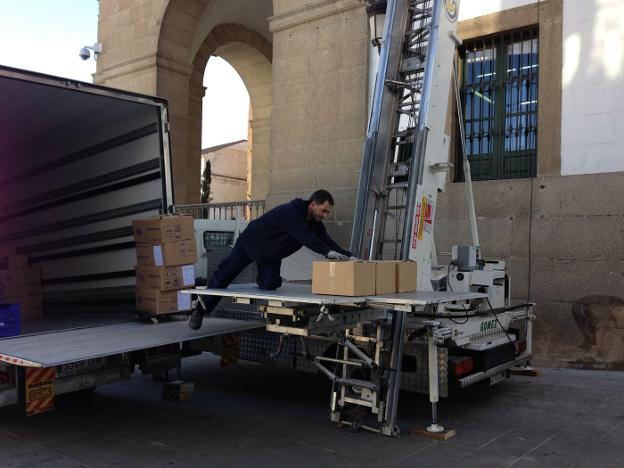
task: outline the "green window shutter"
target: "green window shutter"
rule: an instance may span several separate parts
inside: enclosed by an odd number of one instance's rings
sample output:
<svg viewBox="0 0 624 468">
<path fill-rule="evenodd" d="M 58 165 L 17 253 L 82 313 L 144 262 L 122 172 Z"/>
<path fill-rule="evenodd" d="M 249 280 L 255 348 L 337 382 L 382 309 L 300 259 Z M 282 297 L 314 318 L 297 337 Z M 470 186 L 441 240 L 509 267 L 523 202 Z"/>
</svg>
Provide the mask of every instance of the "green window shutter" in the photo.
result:
<svg viewBox="0 0 624 468">
<path fill-rule="evenodd" d="M 536 176 L 538 85 L 538 41 L 536 29 L 515 32 L 480 40 L 467 42 L 461 52 L 462 65 L 462 102 L 464 114 L 465 143 L 467 156 L 470 162 L 473 180 L 531 177 Z M 461 150 L 458 156 L 461 168 Z"/>
</svg>

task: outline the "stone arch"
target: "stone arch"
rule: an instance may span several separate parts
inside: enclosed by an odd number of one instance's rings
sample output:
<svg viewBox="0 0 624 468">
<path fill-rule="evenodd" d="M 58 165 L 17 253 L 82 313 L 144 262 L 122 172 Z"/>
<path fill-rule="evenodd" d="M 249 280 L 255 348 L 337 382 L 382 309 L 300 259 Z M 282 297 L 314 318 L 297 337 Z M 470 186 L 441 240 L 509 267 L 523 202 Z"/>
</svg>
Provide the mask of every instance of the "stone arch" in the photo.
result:
<svg viewBox="0 0 624 468">
<path fill-rule="evenodd" d="M 265 198 L 268 192 L 271 106 L 272 102 L 272 45 L 259 33 L 238 24 L 220 24 L 212 29 L 198 50 L 193 61 L 189 89 L 189 152 L 198 157 L 197 168 L 201 151 L 201 130 L 202 100 L 204 93 L 203 81 L 204 71 L 211 55 L 219 56 L 229 62 L 239 74 L 247 88 L 250 98 L 249 142 L 248 173 L 248 197 L 254 199 Z"/>
<path fill-rule="evenodd" d="M 173 158 L 174 189 L 177 203 L 196 203 L 199 199 L 199 171 L 201 156 L 201 123 L 204 71 L 210 55 L 219 55 L 229 62 L 237 71 L 248 89 L 253 118 L 250 122 L 250 135 L 249 142 L 253 158 L 251 174 L 251 197 L 265 197 L 268 190 L 268 158 L 270 139 L 272 45 L 263 35 L 242 25 L 233 23 L 220 23 L 211 28 L 195 53 L 194 46 L 197 34 L 202 32 L 200 23 L 208 8 L 219 8 L 220 2 L 213 0 L 170 0 L 163 15 L 158 38 L 156 93 L 168 99 L 171 124 L 171 146 Z"/>
</svg>

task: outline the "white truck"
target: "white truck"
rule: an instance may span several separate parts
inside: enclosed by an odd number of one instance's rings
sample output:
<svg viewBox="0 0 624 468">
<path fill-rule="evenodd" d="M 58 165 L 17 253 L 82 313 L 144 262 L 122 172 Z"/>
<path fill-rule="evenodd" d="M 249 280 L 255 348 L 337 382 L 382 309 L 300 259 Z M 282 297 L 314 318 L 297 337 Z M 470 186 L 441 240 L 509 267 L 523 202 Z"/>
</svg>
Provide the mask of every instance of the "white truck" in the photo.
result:
<svg viewBox="0 0 624 468">
<path fill-rule="evenodd" d="M 258 327 L 258 324 L 219 319 L 197 332 L 190 331 L 185 320 L 172 320 L 155 325 L 137 320 L 134 301 L 135 255 L 131 219 L 163 213 L 174 203 L 169 148 L 169 127 L 166 102 L 161 99 L 6 67 L 0 67 L 0 252 L 14 251 L 29 257 L 32 267 L 42 270 L 45 314 L 41 320 L 23 321 L 20 336 L 0 338 L 0 407 L 19 403 L 36 406 L 30 397 L 43 392 L 29 389 L 29 382 L 38 369 L 48 369 L 53 376 L 49 396 L 92 388 L 100 384 L 127 378 L 137 367 L 160 378 L 173 369 L 179 369 L 181 357 L 191 353 L 190 344 L 217 335 Z"/>
<path fill-rule="evenodd" d="M 360 258 L 371 260 L 415 260 L 418 265 L 416 293 L 349 298 L 311 295 L 309 286 L 285 285 L 276 292 L 261 291 L 252 285 L 239 285 L 226 289 L 199 289 L 188 291 L 201 301 L 203 295 L 230 297 L 234 307 L 251 307 L 256 302 L 269 332 L 282 335 L 279 340 L 263 331 L 248 332 L 249 339 L 242 342 L 241 355 L 256 360 L 310 368 L 324 373 L 331 381 L 330 420 L 390 435 L 398 435 L 397 412 L 399 387 L 428 393 L 432 407 L 432 423 L 426 431 L 439 433 L 444 430 L 437 422 L 437 401 L 448 393 L 449 386 L 464 387 L 484 380 L 494 384 L 504 379 L 512 367 L 527 364 L 531 356 L 532 304 L 511 304 L 510 281 L 503 261 L 481 259 L 468 160 L 464 154 L 463 163 L 471 237 L 465 245 L 453 247 L 451 263 L 439 264 L 433 238 L 438 192 L 444 191 L 447 174 L 452 165 L 448 160 L 449 139 L 445 134 L 449 88 L 453 88 L 461 123 L 461 105 L 454 64 L 455 50 L 461 41 L 455 35 L 460 0 L 369 0 L 369 14 L 386 16 L 359 181 L 350 251 Z M 276 353 L 266 354 L 259 342 L 276 341 Z M 359 407 L 362 416 L 353 416 L 352 407 Z"/>
<path fill-rule="evenodd" d="M 0 405 L 27 402 L 29 369 L 55 369 L 55 394 L 69 392 L 124 378 L 138 365 L 145 372 L 161 374 L 180 367 L 180 357 L 205 350 L 221 353 L 221 344 L 211 337 L 241 331 L 241 358 L 323 372 L 333 382 L 330 401 L 331 419 L 395 436 L 399 387 L 428 393 L 432 403 L 433 431 L 439 431 L 435 405 L 453 384 L 462 387 L 480 381 L 499 382 L 512 366 L 526 363 L 531 358 L 531 304 L 509 305 L 509 282 L 502 262 L 480 260 L 475 227 L 471 245 L 455 248 L 452 264 L 436 269 L 433 230 L 437 192 L 443 189 L 447 138 L 443 135 L 454 35 L 458 1 L 424 0 L 390 0 L 375 93 L 362 167 L 352 248 L 361 258 L 388 258 L 388 251 L 419 262 L 419 292 L 395 297 L 327 298 L 313 296 L 301 285 L 287 285 L 271 295 L 240 286 L 226 291 L 194 290 L 196 307 L 202 294 L 231 296 L 200 331 L 191 332 L 184 321 L 171 321 L 153 326 L 136 321 L 133 314 L 134 256 L 130 219 L 172 209 L 182 213 L 207 207 L 173 205 L 166 106 L 163 100 L 6 68 L 0 68 L 0 191 L 0 243 L 13 246 L 43 270 L 46 319 L 19 337 L 0 339 Z M 224 255 L 249 216 L 228 215 L 223 219 L 196 222 L 202 276 L 208 275 Z M 373 422 L 349 415 L 352 405 L 368 410 Z M 254 281 L 253 269 L 240 280 Z M 305 276 L 305 268 L 291 277 Z"/>
</svg>

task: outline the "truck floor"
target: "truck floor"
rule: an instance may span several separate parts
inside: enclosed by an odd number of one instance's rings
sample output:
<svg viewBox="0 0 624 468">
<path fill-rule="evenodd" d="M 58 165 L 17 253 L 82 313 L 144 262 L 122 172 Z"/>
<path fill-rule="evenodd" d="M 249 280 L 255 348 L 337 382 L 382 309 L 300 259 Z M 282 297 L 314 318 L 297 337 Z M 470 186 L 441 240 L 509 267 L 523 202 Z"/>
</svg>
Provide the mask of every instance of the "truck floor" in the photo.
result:
<svg viewBox="0 0 624 468">
<path fill-rule="evenodd" d="M 99 357 L 103 357 L 175 343 L 262 327 L 259 323 L 236 320 L 212 318 L 204 320 L 202 329 L 194 331 L 189 329 L 187 321 L 183 319 L 168 321 L 156 325 L 135 320 L 129 321 L 84 325 L 78 326 L 78 321 L 71 328 L 58 328 L 58 323 L 50 323 L 51 328 L 47 331 L 0 339 L 0 360 L 8 362 L 23 362 L 34 367 L 51 367 Z"/>
<path fill-rule="evenodd" d="M 218 357 L 203 355 L 187 359 L 183 367 L 183 379 L 196 382 L 192 400 L 181 403 L 166 402 L 161 399 L 161 385 L 147 376 L 137 375 L 129 381 L 102 387 L 88 395 L 61 398 L 55 411 L 27 419 L 21 416 L 15 408 L 0 409 L 0 452 L 3 466 L 231 466 L 394 466 L 555 467 L 559 466 L 590 467 L 621 466 L 624 454 L 624 372 L 543 369 L 539 377 L 515 377 L 494 387 L 475 386 L 440 404 L 440 422 L 457 430 L 457 435 L 448 441 L 439 442 L 408 435 L 408 427 L 428 424 L 429 407 L 425 396 L 402 393 L 399 412 L 403 435 L 396 439 L 334 427 L 327 419 L 329 382 L 320 376 L 249 363 L 220 368 Z"/>
</svg>

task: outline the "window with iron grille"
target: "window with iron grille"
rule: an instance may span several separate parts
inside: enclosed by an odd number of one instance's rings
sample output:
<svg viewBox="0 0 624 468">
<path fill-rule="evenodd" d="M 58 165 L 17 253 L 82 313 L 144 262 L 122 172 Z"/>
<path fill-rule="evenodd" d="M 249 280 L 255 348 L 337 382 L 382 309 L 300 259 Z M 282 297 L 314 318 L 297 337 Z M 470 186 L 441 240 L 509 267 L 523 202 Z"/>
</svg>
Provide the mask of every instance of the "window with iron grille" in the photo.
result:
<svg viewBox="0 0 624 468">
<path fill-rule="evenodd" d="M 463 105 L 466 153 L 471 165 L 471 176 L 475 180 L 532 177 L 536 176 L 538 87 L 538 38 L 537 29 L 530 29 L 465 43 L 460 55 L 463 63 L 462 101 Z"/>
</svg>

